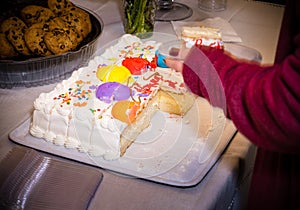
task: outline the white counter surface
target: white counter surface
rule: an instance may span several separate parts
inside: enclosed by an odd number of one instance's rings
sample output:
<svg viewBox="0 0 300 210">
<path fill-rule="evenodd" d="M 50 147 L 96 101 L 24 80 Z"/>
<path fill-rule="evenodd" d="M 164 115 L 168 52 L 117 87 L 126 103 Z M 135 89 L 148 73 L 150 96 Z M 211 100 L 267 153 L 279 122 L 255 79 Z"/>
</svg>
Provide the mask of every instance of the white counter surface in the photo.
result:
<svg viewBox="0 0 300 210">
<path fill-rule="evenodd" d="M 170 186 L 148 181 L 128 177 L 100 169 L 104 175 L 103 179 L 89 205 L 89 209 L 194 209 L 242 209 L 245 203 L 255 152 L 255 148 L 242 134 L 237 133 L 224 153 L 207 175 L 200 183 L 194 186 L 183 188 Z M 197 0 L 180 1 L 187 4 L 193 9 L 193 16 L 184 21 L 199 21 L 209 17 L 221 17 L 229 22 L 242 40 L 241 44 L 259 51 L 263 56 L 262 64 L 268 64 L 273 63 L 284 7 L 261 2 L 240 0 L 227 0 L 227 10 L 220 12 L 210 13 L 197 9 Z M 0 89 L 0 106 L 2 111 L 0 115 L 1 122 L 0 127 L 0 160 L 16 145 L 8 139 L 8 134 L 15 129 L 18 125 L 31 116 L 34 99 L 42 92 L 50 91 L 56 84 L 46 85 L 46 86 L 30 88 Z M 104 31 L 99 40 L 98 45 L 100 47 L 124 34 L 120 13 L 121 1 L 115 0 L 108 1 L 100 0 L 73 0 L 78 4 L 97 12 L 104 21 Z M 159 32 L 175 34 L 171 22 L 155 22 L 155 31 Z"/>
</svg>

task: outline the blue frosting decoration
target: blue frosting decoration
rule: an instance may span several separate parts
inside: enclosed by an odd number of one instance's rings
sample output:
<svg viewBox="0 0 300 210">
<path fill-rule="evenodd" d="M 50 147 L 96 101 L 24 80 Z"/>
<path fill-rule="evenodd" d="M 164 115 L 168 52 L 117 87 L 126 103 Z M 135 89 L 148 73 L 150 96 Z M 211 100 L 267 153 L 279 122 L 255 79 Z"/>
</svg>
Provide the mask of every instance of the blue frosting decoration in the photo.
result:
<svg viewBox="0 0 300 210">
<path fill-rule="evenodd" d="M 161 55 L 158 50 L 155 52 L 155 53 L 157 57 L 157 65 L 160 67 L 164 68 L 168 68 L 168 67 L 165 62 L 165 60 L 166 56 Z"/>
</svg>

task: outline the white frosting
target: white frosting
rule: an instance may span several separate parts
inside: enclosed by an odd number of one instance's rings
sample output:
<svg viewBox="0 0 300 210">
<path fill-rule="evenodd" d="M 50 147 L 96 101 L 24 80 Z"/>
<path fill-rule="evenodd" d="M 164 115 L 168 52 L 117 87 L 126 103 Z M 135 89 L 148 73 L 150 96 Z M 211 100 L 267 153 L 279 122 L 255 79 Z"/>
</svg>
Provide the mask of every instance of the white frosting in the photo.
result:
<svg viewBox="0 0 300 210">
<path fill-rule="evenodd" d="M 102 122 L 98 120 L 94 121 L 96 122 L 91 135 L 91 141 L 90 143 L 91 147 L 89 151 L 89 153 L 93 156 L 100 154 L 100 155 L 104 155 L 108 153 L 110 157 L 118 158 L 119 156 L 119 146 L 120 148 L 119 141 L 115 140 L 119 138 L 120 134 L 117 130 L 113 132 L 107 129 L 102 127 L 101 123 Z"/>
<path fill-rule="evenodd" d="M 55 135 L 53 141 L 55 144 L 60 145 L 64 145 L 64 143 L 67 137 L 68 124 L 69 120 L 70 108 L 64 109 L 58 104 L 56 104 L 54 108 L 52 110 L 49 127 L 49 131 Z"/>
<path fill-rule="evenodd" d="M 61 82 L 49 93 L 43 93 L 34 101 L 34 110 L 30 132 L 34 136 L 41 138 L 58 145 L 63 145 L 67 148 L 77 148 L 78 151 L 88 153 L 93 156 L 101 156 L 106 159 L 110 160 L 117 159 L 120 155 L 120 137 L 127 124 L 112 117 L 111 111 L 115 102 L 107 103 L 99 100 L 96 96 L 96 89 L 102 82 L 96 76 L 98 65 L 121 65 L 122 61 L 125 57 L 141 57 L 151 61 L 154 57 L 159 44 L 153 41 L 142 43 L 140 39 L 131 35 L 124 35 L 115 45 L 109 48 L 101 55 L 96 57 L 89 62 L 88 66 L 81 68 L 74 72 L 70 78 Z M 135 82 L 131 84 L 131 100 L 134 102 L 140 101 L 140 108 L 139 112 L 148 104 L 150 99 L 155 95 L 160 88 L 175 92 L 181 92 L 185 91 L 181 74 L 170 69 L 157 68 L 154 70 L 147 70 L 144 75 L 139 76 L 133 75 Z"/>
<path fill-rule="evenodd" d="M 49 142 L 53 142 L 53 141 L 55 137 L 56 136 L 54 132 L 48 131 L 47 130 L 44 136 L 44 139 Z"/>
<path fill-rule="evenodd" d="M 64 145 L 66 140 L 66 136 L 60 135 L 56 135 L 56 137 L 53 141 L 54 144 L 59 145 Z"/>
<path fill-rule="evenodd" d="M 35 124 L 33 124 L 30 129 L 29 132 L 30 130 L 30 134 L 39 138 L 42 138 L 44 135 L 45 131 L 40 128 Z"/>
<path fill-rule="evenodd" d="M 217 39 L 221 39 L 221 34 L 219 29 L 207 27 L 202 26 L 198 26 L 192 27 L 185 26 L 181 28 L 182 32 L 182 36 L 184 36 L 192 38 L 206 38 Z"/>
<path fill-rule="evenodd" d="M 78 141 L 77 133 L 77 129 L 76 131 L 74 123 L 74 119 L 72 116 L 69 121 L 67 133 L 67 137 L 66 139 L 65 146 L 68 148 L 75 148 L 79 147 L 80 143 L 79 139 Z"/>
</svg>

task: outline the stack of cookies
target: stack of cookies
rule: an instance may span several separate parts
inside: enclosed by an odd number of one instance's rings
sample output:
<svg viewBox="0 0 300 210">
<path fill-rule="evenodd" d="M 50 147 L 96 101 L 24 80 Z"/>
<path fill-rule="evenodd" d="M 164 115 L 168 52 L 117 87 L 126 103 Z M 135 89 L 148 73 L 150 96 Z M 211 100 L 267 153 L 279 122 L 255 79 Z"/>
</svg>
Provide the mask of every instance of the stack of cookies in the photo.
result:
<svg viewBox="0 0 300 210">
<path fill-rule="evenodd" d="M 0 55 L 1 59 L 11 59 L 19 56 L 26 57 L 31 57 L 55 55 L 64 53 L 70 51 L 75 50 L 80 43 L 85 39 L 92 30 L 92 26 L 89 14 L 85 11 L 77 7 L 71 2 L 67 0 L 47 0 L 48 7 L 45 7 L 37 5 L 30 5 L 26 6 L 20 10 L 20 14 L 17 14 L 6 19 L 0 24 Z"/>
</svg>

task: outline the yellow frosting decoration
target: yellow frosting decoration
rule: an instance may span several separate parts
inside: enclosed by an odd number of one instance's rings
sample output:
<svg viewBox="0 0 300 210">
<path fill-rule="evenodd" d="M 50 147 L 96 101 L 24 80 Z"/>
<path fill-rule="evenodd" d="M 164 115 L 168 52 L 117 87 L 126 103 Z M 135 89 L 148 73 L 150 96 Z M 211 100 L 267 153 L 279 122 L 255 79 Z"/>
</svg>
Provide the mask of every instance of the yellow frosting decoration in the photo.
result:
<svg viewBox="0 0 300 210">
<path fill-rule="evenodd" d="M 99 79 L 104 82 L 117 82 L 125 84 L 129 82 L 130 83 L 134 81 L 132 77 L 131 76 L 131 72 L 124 66 L 109 65 L 107 66 L 102 66 L 97 69 L 97 73 L 96 74 L 98 79 Z"/>
</svg>

